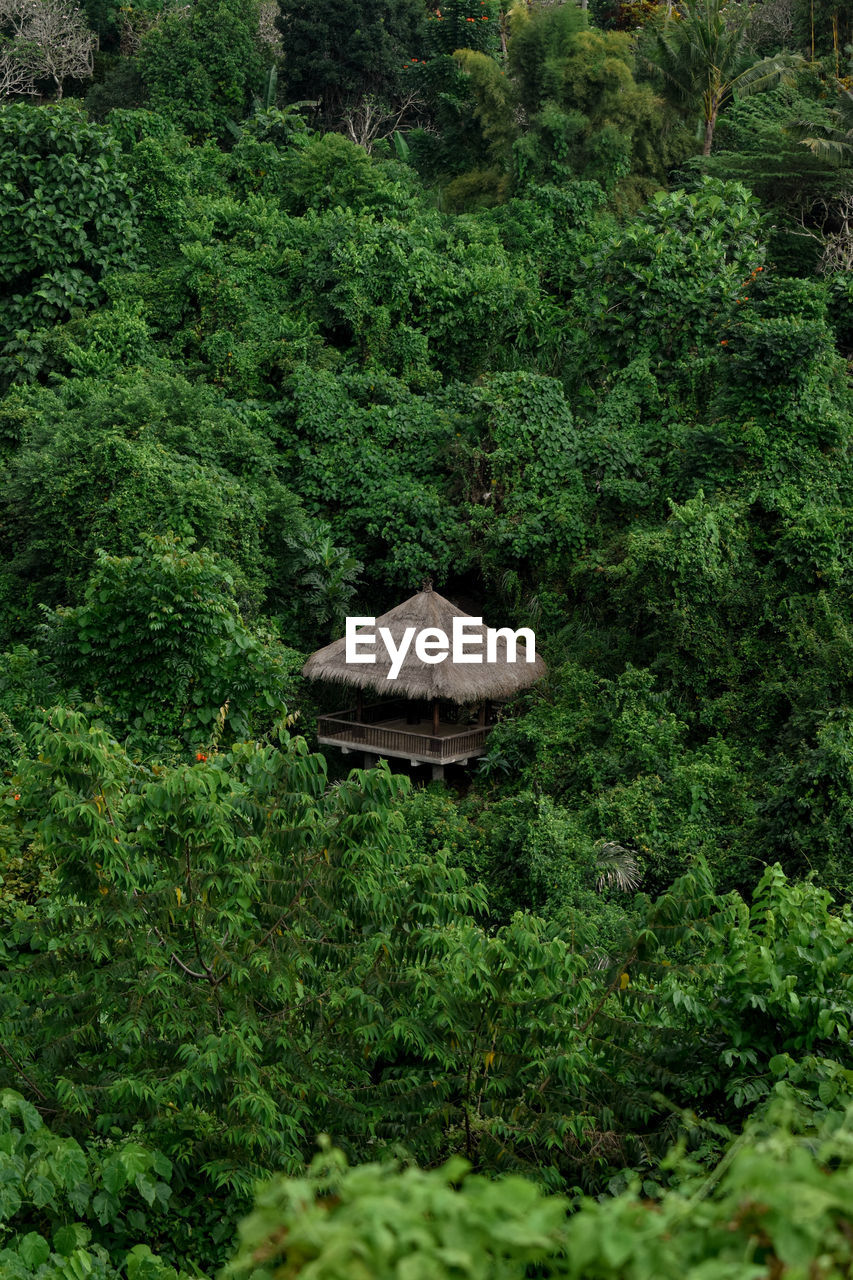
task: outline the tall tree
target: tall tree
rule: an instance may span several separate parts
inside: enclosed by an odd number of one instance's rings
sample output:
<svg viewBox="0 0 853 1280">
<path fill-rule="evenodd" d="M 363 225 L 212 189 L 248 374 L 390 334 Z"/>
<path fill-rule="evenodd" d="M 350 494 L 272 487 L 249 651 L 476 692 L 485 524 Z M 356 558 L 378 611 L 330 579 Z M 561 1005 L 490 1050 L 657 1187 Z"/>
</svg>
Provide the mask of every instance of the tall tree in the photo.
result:
<svg viewBox="0 0 853 1280">
<path fill-rule="evenodd" d="M 319 99 L 325 118 L 336 123 L 347 108 L 367 95 L 385 99 L 397 97 L 403 85 L 403 64 L 421 51 L 426 12 L 419 0 L 334 0 L 318 5 L 315 0 L 286 0 L 277 23 L 284 42 L 287 88 L 290 99 Z"/>
<path fill-rule="evenodd" d="M 79 79 L 92 77 L 93 71 L 93 57 L 96 40 L 78 8 L 65 0 L 0 0 L 0 97 L 36 94 L 40 81 L 50 80 L 54 83 L 57 100 L 61 99 L 64 79 L 71 77 Z"/>
<path fill-rule="evenodd" d="M 799 55 L 782 53 L 756 61 L 748 49 L 747 28 L 750 10 L 721 0 L 692 0 L 682 4 L 657 27 L 649 28 L 644 53 L 646 67 L 661 80 L 665 90 L 680 109 L 690 112 L 699 107 L 703 155 L 710 155 L 718 113 L 734 97 L 740 98 L 774 87 L 783 81 L 790 80 L 795 69 L 806 64 Z"/>
<path fill-rule="evenodd" d="M 228 119 L 242 119 L 251 104 L 252 93 L 261 87 L 264 61 L 259 36 L 259 12 L 256 0 L 195 0 L 194 4 L 171 11 L 144 37 L 138 57 L 139 69 L 153 109 L 166 116 L 194 138 L 219 137 L 226 133 Z"/>
</svg>

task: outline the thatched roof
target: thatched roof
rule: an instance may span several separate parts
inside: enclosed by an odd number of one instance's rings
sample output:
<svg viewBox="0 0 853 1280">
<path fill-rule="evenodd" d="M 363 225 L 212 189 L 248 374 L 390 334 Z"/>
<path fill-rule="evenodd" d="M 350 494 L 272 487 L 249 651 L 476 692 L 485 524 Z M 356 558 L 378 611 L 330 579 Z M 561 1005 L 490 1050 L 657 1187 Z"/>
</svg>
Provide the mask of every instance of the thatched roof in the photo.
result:
<svg viewBox="0 0 853 1280">
<path fill-rule="evenodd" d="M 345 638 L 341 638 L 314 653 L 302 668 L 307 678 L 340 683 L 353 687 L 374 690 L 381 695 L 414 699 L 440 698 L 462 704 L 509 697 L 531 685 L 546 673 L 546 665 L 538 653 L 534 663 L 527 663 L 525 644 L 519 641 L 516 662 L 507 662 L 507 642 L 503 636 L 497 639 L 495 662 L 486 662 L 486 625 L 469 628 L 466 652 L 483 654 L 481 664 L 454 664 L 450 655 L 441 662 L 427 664 L 417 657 L 413 638 L 396 679 L 388 679 L 391 661 L 379 633 L 379 627 L 389 628 L 395 646 L 399 648 L 406 628 L 415 627 L 415 635 L 426 628 L 439 628 L 452 638 L 454 617 L 471 618 L 435 591 L 427 588 L 375 620 L 375 626 L 358 629 L 363 634 L 376 633 L 375 647 L 361 646 L 360 653 L 375 653 L 375 664 L 347 664 Z"/>
</svg>

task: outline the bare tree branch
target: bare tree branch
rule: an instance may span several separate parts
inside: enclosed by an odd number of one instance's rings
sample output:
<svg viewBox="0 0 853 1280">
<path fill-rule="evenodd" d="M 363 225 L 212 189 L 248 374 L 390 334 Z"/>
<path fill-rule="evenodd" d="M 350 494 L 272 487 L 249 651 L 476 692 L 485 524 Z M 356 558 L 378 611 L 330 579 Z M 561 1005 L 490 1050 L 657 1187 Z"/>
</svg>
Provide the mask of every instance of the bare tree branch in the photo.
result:
<svg viewBox="0 0 853 1280">
<path fill-rule="evenodd" d="M 359 103 L 345 114 L 342 120 L 347 136 L 369 154 L 377 141 L 389 138 L 405 123 L 411 123 L 417 116 L 419 110 L 424 104 L 418 96 L 411 92 L 393 108 L 369 95 L 363 96 Z"/>
<path fill-rule="evenodd" d="M 83 79 L 93 75 L 93 56 L 98 40 L 88 27 L 79 8 L 68 0 L 0 0 L 0 97 L 36 94 L 39 80 L 52 80 L 55 86 L 57 100 L 61 99 L 64 80 L 69 77 Z"/>
</svg>

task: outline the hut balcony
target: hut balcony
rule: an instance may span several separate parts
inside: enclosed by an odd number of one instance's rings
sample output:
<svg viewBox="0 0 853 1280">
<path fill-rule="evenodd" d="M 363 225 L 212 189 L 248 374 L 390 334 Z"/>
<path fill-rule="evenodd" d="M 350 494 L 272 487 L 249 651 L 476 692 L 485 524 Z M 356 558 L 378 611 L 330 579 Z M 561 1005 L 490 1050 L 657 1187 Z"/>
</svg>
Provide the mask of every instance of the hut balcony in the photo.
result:
<svg viewBox="0 0 853 1280">
<path fill-rule="evenodd" d="M 483 755 L 492 725 L 485 723 L 485 713 L 481 714 L 479 723 L 454 723 L 449 719 L 434 718 L 427 702 L 420 704 L 404 698 L 347 709 L 318 717 L 318 740 L 320 744 L 335 746 L 345 751 L 360 751 L 366 754 L 408 760 L 412 765 L 429 764 L 436 766 L 467 763 L 469 759 Z M 456 708 L 447 712 L 451 717 Z"/>
</svg>

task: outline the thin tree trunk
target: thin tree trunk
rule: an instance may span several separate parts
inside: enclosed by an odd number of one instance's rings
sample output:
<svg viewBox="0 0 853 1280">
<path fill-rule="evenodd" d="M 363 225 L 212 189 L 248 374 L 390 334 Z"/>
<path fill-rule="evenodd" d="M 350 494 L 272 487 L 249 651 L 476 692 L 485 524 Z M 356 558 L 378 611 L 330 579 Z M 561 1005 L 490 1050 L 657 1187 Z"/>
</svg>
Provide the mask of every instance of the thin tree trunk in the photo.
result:
<svg viewBox="0 0 853 1280">
<path fill-rule="evenodd" d="M 703 157 L 709 156 L 711 151 L 716 117 L 716 113 L 714 113 L 705 120 L 705 132 L 703 148 Z"/>
</svg>

